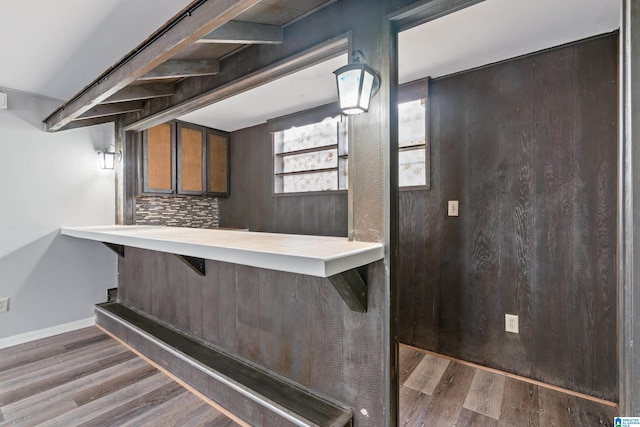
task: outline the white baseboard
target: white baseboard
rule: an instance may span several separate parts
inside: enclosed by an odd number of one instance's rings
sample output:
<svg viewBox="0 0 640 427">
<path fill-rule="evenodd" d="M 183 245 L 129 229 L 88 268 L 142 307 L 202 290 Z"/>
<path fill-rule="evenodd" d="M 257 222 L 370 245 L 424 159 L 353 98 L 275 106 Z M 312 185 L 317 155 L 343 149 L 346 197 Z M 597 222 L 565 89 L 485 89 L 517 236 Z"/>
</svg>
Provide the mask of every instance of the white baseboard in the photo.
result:
<svg viewBox="0 0 640 427">
<path fill-rule="evenodd" d="M 1 349 L 52 336 L 95 325 L 95 316 L 72 322 L 38 330 L 16 335 L 9 337 L 0 339 L 0 349 Z"/>
</svg>

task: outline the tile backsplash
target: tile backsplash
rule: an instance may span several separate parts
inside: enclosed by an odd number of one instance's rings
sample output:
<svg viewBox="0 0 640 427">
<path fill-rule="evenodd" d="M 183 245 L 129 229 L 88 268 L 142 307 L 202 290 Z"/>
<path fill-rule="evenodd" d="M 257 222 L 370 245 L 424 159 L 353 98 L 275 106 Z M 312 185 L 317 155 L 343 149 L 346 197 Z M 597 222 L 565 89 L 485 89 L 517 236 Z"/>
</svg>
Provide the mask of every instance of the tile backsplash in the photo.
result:
<svg viewBox="0 0 640 427">
<path fill-rule="evenodd" d="M 139 225 L 158 225 L 175 226 L 197 228 L 219 228 L 219 220 L 218 199 L 213 197 L 165 196 L 138 196 L 136 199 L 136 213 L 135 222 Z"/>
</svg>

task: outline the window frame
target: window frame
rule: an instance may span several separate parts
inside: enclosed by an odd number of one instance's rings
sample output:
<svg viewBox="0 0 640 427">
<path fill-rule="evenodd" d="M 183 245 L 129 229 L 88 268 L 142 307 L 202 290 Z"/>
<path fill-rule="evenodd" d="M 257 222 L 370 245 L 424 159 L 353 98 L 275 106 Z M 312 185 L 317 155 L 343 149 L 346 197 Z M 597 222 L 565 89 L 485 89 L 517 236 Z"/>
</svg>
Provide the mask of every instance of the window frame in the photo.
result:
<svg viewBox="0 0 640 427">
<path fill-rule="evenodd" d="M 400 191 L 408 191 L 431 190 L 431 138 L 430 131 L 431 127 L 430 114 L 430 95 L 429 90 L 431 78 L 427 77 L 399 85 L 398 96 L 398 104 L 414 101 L 421 99 L 425 99 L 425 145 L 419 144 L 402 147 L 398 147 L 398 154 L 401 152 L 421 149 L 423 146 L 425 151 L 425 184 L 421 185 L 405 186 L 398 185 Z M 398 167 L 398 174 L 400 174 L 400 170 Z"/>
<path fill-rule="evenodd" d="M 341 114 L 336 104 L 329 104 L 272 120 L 268 128 L 271 141 L 272 157 L 271 168 L 272 182 L 271 189 L 273 197 L 281 197 L 307 195 L 343 194 L 348 192 L 348 176 L 341 179 L 341 171 L 346 167 L 348 170 L 348 118 Z M 319 123 L 328 118 L 335 118 L 340 117 L 338 125 L 345 128 L 341 130 L 337 128 L 337 139 L 335 143 L 285 152 L 277 152 L 276 133 L 284 131 L 294 126 L 298 127 Z M 294 192 L 276 191 L 278 185 L 284 186 L 282 182 L 278 184 L 278 177 L 309 174 L 321 172 L 336 172 L 337 189 L 327 190 L 300 191 Z M 287 172 L 277 172 L 277 162 L 286 157 L 303 154 L 322 152 L 335 149 L 337 154 L 337 166 L 329 168 Z"/>
</svg>

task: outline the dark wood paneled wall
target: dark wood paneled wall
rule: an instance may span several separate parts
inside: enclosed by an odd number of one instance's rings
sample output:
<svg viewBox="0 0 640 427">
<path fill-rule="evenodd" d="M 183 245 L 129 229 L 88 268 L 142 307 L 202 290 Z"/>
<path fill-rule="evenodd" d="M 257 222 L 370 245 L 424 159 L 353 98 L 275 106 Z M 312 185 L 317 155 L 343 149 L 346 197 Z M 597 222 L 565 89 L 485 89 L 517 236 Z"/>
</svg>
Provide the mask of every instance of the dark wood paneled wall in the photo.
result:
<svg viewBox="0 0 640 427">
<path fill-rule="evenodd" d="M 206 260 L 206 276 L 198 276 L 175 255 L 126 247 L 126 257 L 119 260 L 119 302 L 149 314 L 185 332 L 310 388 L 315 392 L 347 404 L 354 409 L 355 426 L 379 426 L 385 409 L 369 392 L 378 385 L 383 369 L 380 344 L 383 340 L 384 268 L 382 260 L 365 268 L 369 287 L 369 302 L 368 313 L 351 312 L 328 280 L 314 277 Z M 359 412 L 366 409 L 367 415 Z"/>
<path fill-rule="evenodd" d="M 434 81 L 431 86 L 432 190 L 400 193 L 400 337 L 402 342 L 612 400 L 617 400 L 616 278 L 615 263 L 616 249 L 617 51 L 618 35 L 609 35 Z M 519 314 L 520 334 L 505 333 L 504 313 Z M 460 200 L 460 217 L 447 217 L 446 200 Z"/>
<path fill-rule="evenodd" d="M 220 198 L 220 227 L 245 228 L 255 231 L 316 235 L 347 236 L 347 192 L 339 193 L 300 195 L 273 195 L 273 161 L 271 136 L 263 124 L 231 133 L 231 193 L 229 198 Z"/>
</svg>

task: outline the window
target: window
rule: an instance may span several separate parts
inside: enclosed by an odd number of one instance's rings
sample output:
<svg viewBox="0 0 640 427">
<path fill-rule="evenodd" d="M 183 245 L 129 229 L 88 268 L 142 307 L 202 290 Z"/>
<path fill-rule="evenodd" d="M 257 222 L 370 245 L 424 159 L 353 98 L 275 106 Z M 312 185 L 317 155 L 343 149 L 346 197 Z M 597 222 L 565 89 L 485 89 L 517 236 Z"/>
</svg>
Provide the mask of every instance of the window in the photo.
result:
<svg viewBox="0 0 640 427">
<path fill-rule="evenodd" d="M 424 79 L 409 83 L 400 87 L 398 110 L 398 141 L 399 151 L 398 155 L 399 163 L 399 187 L 429 187 L 430 164 L 429 160 L 428 125 L 429 120 L 427 99 L 428 79 Z"/>
<path fill-rule="evenodd" d="M 327 117 L 321 121 L 272 132 L 274 148 L 274 193 L 291 193 L 346 190 L 348 173 L 348 155 L 346 118 L 339 115 L 333 117 Z"/>
</svg>

